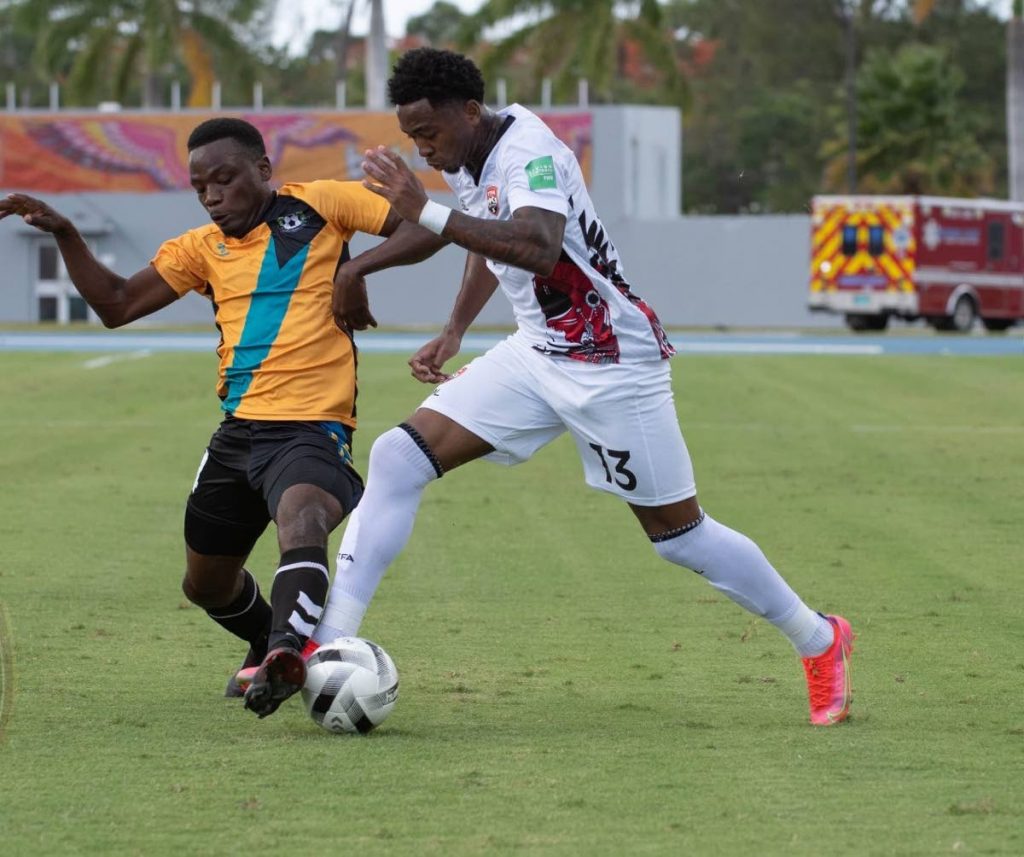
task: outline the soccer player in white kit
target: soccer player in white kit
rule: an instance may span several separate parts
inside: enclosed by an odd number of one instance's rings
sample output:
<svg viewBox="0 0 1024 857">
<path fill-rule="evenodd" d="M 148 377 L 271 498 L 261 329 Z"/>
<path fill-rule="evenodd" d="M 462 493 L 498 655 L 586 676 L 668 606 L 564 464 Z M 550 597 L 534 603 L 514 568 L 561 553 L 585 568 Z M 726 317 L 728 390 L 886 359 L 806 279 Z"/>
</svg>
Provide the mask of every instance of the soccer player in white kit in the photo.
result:
<svg viewBox="0 0 1024 857">
<path fill-rule="evenodd" d="M 853 636 L 847 619 L 813 612 L 792 590 L 750 539 L 711 518 L 698 503 L 692 465 L 675 413 L 668 358 L 675 354 L 653 310 L 631 290 L 613 243 L 593 207 L 576 157 L 535 114 L 517 104 L 495 112 L 483 106 L 484 81 L 468 57 L 424 47 L 401 56 L 388 85 L 401 127 L 430 166 L 441 171 L 462 207 L 458 212 L 428 199 L 419 180 L 399 156 L 382 147 L 366 152 L 364 184 L 388 200 L 394 212 L 439 234 L 438 248 L 452 242 L 469 251 L 462 286 L 445 330 L 409 360 L 416 379 L 438 385 L 408 421 L 378 437 L 371 450 L 366 491 L 344 534 L 330 596 L 313 641 L 323 643 L 342 635 L 355 635 L 382 575 L 409 539 L 424 487 L 451 469 L 480 457 L 517 464 L 567 430 L 577 446 L 588 485 L 624 498 L 661 557 L 696 572 L 739 605 L 773 624 L 790 639 L 804 663 L 812 724 L 830 725 L 846 719 L 851 699 L 849 662 Z M 339 322 L 359 330 L 374 322 L 365 300 L 365 274 L 414 260 L 398 240 L 388 240 L 345 264 L 336 279 L 335 312 Z M 443 372 L 444 363 L 458 352 L 463 334 L 499 285 L 514 308 L 517 331 L 451 377 Z"/>
</svg>

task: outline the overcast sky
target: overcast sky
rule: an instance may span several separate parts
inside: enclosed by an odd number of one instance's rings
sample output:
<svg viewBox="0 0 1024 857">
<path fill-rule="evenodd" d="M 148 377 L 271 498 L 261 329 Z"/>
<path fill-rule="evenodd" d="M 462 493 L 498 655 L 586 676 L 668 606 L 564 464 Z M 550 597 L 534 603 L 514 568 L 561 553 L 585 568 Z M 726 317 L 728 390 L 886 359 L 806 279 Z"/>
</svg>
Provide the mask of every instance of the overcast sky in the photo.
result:
<svg viewBox="0 0 1024 857">
<path fill-rule="evenodd" d="M 305 47 L 306 39 L 317 29 L 336 29 L 341 21 L 343 9 L 347 9 L 347 0 L 286 0 L 278 4 L 272 41 L 276 45 L 292 45 L 292 52 L 297 52 Z M 433 7 L 435 0 L 384 0 L 384 13 L 386 29 L 390 36 L 399 37 L 405 34 L 405 25 L 409 18 L 422 14 Z M 353 18 L 352 33 L 362 35 L 369 29 L 369 0 L 356 0 L 357 6 Z M 448 0 L 465 12 L 472 12 L 480 7 L 484 0 Z"/>
</svg>

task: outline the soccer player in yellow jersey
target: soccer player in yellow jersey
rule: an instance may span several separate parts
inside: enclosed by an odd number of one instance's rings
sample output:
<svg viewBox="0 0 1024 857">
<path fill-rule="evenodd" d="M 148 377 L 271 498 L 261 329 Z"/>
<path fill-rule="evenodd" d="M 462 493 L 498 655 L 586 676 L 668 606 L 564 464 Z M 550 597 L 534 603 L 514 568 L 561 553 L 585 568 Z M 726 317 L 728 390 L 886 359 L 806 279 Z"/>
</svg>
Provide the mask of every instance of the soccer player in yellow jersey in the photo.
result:
<svg viewBox="0 0 1024 857">
<path fill-rule="evenodd" d="M 355 424 L 355 356 L 350 334 L 333 323 L 332 305 L 335 271 L 348 256 L 348 242 L 355 231 L 396 237 L 414 261 L 420 246 L 423 259 L 446 242 L 393 213 L 388 202 L 356 182 L 318 181 L 271 187 L 271 166 L 260 131 L 241 119 L 217 118 L 199 124 L 188 139 L 190 181 L 212 222 L 163 243 L 148 267 L 124 279 L 97 261 L 72 223 L 41 200 L 15 193 L 0 200 L 0 218 L 15 214 L 55 238 L 73 284 L 107 327 L 116 328 L 159 310 L 192 290 L 210 299 L 220 333 L 218 393 L 225 416 L 202 457 L 185 513 L 186 570 L 182 586 L 186 596 L 220 625 L 250 644 L 243 667 L 256 667 L 244 695 L 246 707 L 263 718 L 301 687 L 306 672 L 301 652 L 321 614 L 328 589 L 327 538 L 359 501 L 364 484 L 352 465 L 350 445 Z M 267 604 L 244 562 L 271 519 L 275 520 L 281 557 Z M 243 696 L 242 688 L 232 678 L 226 695 Z"/>
</svg>

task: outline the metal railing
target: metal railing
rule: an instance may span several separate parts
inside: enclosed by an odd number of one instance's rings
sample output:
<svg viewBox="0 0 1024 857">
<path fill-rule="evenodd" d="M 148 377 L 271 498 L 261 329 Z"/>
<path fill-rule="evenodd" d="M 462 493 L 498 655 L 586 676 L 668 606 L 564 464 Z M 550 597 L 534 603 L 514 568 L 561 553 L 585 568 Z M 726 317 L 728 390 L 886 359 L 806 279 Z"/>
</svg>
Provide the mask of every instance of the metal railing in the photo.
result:
<svg viewBox="0 0 1024 857">
<path fill-rule="evenodd" d="M 17 85 L 9 81 L 5 85 L 6 112 L 30 112 L 67 110 L 80 112 L 89 108 L 61 106 L 61 84 L 52 81 L 48 86 L 48 107 L 31 106 L 32 90 L 22 89 L 20 106 Z M 232 108 L 259 111 L 293 106 L 268 107 L 265 103 L 263 83 L 259 81 L 253 83 L 251 104 L 223 105 L 222 86 L 218 79 L 212 82 L 209 107 L 197 108 L 206 111 Z M 183 107 L 181 81 L 175 80 L 169 84 L 169 105 L 156 107 L 127 106 L 115 101 L 101 101 L 93 109 L 103 112 L 154 110 L 179 112 L 193 108 Z M 368 109 L 363 105 L 349 106 L 347 81 L 339 80 L 335 83 L 334 108 L 338 110 L 355 109 Z M 499 109 L 509 104 L 507 81 L 500 77 L 494 83 L 494 103 Z M 577 100 L 564 105 L 585 108 L 589 106 L 589 84 L 587 79 L 579 79 L 577 86 Z M 538 104 L 546 109 L 553 106 L 553 86 L 550 78 L 544 78 L 541 83 Z"/>
</svg>

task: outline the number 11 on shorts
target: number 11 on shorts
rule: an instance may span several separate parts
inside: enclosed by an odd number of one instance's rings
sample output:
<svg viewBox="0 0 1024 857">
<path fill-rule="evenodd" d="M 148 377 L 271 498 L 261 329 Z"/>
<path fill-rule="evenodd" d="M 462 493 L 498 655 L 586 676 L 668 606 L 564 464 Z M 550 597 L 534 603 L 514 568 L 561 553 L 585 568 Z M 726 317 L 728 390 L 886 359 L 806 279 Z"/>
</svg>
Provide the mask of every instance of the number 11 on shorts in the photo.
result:
<svg viewBox="0 0 1024 857">
<path fill-rule="evenodd" d="M 633 491 L 637 485 L 636 475 L 626 467 L 630 457 L 630 452 L 626 450 L 606 450 L 597 443 L 589 443 L 590 447 L 597 453 L 605 472 L 606 481 L 617 485 L 625 491 Z M 609 467 L 608 458 L 614 459 L 614 471 Z"/>
</svg>

